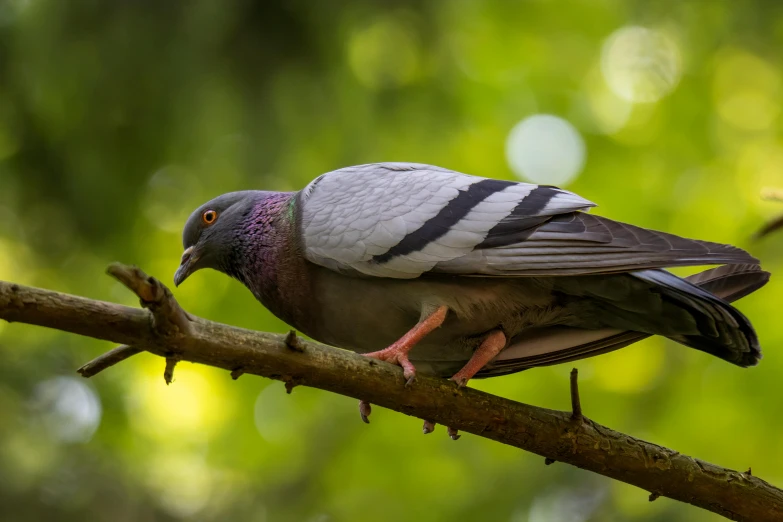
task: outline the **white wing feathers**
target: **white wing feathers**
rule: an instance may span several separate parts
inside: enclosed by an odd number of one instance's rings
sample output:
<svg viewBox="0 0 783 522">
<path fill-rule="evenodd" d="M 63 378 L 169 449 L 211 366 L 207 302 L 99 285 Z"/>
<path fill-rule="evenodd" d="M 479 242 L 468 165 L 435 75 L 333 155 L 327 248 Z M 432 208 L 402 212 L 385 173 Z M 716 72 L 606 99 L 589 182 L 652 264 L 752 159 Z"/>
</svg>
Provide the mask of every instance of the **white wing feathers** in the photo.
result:
<svg viewBox="0 0 783 522">
<path fill-rule="evenodd" d="M 402 163 L 384 163 L 345 168 L 322 175 L 300 192 L 301 225 L 306 257 L 312 262 L 335 270 L 381 277 L 414 278 L 440 264 L 456 261 L 480 247 L 493 232 L 503 232 L 504 227 L 524 228 L 525 220 L 586 209 L 595 205 L 577 195 L 552 187 L 475 177 L 432 166 Z"/>
</svg>

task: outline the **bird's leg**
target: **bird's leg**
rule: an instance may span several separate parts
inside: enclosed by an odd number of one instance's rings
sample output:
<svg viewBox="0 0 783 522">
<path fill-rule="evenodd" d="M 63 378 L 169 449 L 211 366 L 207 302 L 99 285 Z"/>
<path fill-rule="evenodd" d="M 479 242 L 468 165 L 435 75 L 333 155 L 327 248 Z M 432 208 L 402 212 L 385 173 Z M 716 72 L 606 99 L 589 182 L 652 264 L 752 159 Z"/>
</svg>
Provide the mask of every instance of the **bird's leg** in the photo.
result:
<svg viewBox="0 0 783 522">
<path fill-rule="evenodd" d="M 469 380 L 489 362 L 505 347 L 507 339 L 504 333 L 500 330 L 496 330 L 489 333 L 478 348 L 473 354 L 467 364 L 450 379 L 455 382 L 461 387 L 465 386 Z"/>
<path fill-rule="evenodd" d="M 469 380 L 500 352 L 505 346 L 507 340 L 505 334 L 500 330 L 496 330 L 489 333 L 464 367 L 450 379 L 458 384 L 459 388 L 465 386 Z M 457 429 L 447 427 L 449 437 L 453 440 L 458 440 L 460 436 Z M 424 431 L 426 435 L 434 430 L 434 424 L 425 420 Z"/>
<path fill-rule="evenodd" d="M 390 346 L 382 350 L 361 355 L 400 365 L 403 369 L 406 386 L 413 382 L 416 371 L 414 366 L 409 360 L 407 354 L 418 342 L 435 329 L 442 325 L 446 317 L 448 310 L 447 306 L 443 305 L 423 319 L 402 337 Z M 360 414 L 364 423 L 369 423 L 369 417 L 371 410 L 371 406 L 369 402 L 362 400 L 359 404 Z M 425 422 L 425 433 L 428 433 Z"/>
<path fill-rule="evenodd" d="M 415 377 L 416 370 L 414 366 L 408 359 L 408 352 L 420 341 L 427 335 L 435 329 L 442 325 L 446 317 L 448 310 L 447 306 L 442 305 L 424 319 L 420 320 L 418 324 L 397 341 L 387 348 L 379 351 L 362 354 L 365 356 L 396 364 L 402 367 L 404 371 L 404 375 L 407 385 L 411 383 Z"/>
</svg>

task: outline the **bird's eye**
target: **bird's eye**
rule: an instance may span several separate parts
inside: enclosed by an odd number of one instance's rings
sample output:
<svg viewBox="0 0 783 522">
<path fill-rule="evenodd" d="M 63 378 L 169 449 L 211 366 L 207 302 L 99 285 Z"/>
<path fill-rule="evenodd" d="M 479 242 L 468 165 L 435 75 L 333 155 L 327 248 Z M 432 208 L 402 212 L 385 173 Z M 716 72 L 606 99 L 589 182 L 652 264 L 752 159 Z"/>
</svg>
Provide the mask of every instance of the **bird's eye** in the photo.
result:
<svg viewBox="0 0 783 522">
<path fill-rule="evenodd" d="M 217 212 L 213 210 L 206 210 L 202 215 L 202 220 L 205 225 L 210 225 L 212 224 L 216 221 L 217 217 Z"/>
</svg>

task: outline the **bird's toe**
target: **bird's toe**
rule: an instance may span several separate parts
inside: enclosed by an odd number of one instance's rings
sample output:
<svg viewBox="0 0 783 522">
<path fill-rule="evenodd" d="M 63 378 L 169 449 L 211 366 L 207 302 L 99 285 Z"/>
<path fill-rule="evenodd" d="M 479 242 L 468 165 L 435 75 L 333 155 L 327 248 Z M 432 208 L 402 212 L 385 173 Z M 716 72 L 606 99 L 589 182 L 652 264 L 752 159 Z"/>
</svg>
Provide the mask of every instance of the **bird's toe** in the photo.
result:
<svg viewBox="0 0 783 522">
<path fill-rule="evenodd" d="M 368 401 L 361 400 L 359 403 L 359 410 L 362 421 L 368 424 L 370 423 L 369 418 L 371 411 L 371 405 Z"/>
<path fill-rule="evenodd" d="M 467 385 L 468 379 L 457 375 L 456 375 L 448 379 L 457 384 L 458 388 L 461 388 Z"/>
</svg>

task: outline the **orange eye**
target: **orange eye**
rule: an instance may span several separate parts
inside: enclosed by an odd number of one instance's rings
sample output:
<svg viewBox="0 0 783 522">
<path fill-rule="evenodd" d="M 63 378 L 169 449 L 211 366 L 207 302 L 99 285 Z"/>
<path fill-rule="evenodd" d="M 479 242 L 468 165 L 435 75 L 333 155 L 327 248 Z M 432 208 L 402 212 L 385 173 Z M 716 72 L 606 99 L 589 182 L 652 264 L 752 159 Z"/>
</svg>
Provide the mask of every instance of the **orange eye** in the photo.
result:
<svg viewBox="0 0 783 522">
<path fill-rule="evenodd" d="M 217 212 L 213 210 L 206 210 L 202 215 L 202 220 L 205 225 L 210 225 L 214 223 L 216 221 L 217 217 Z"/>
</svg>

